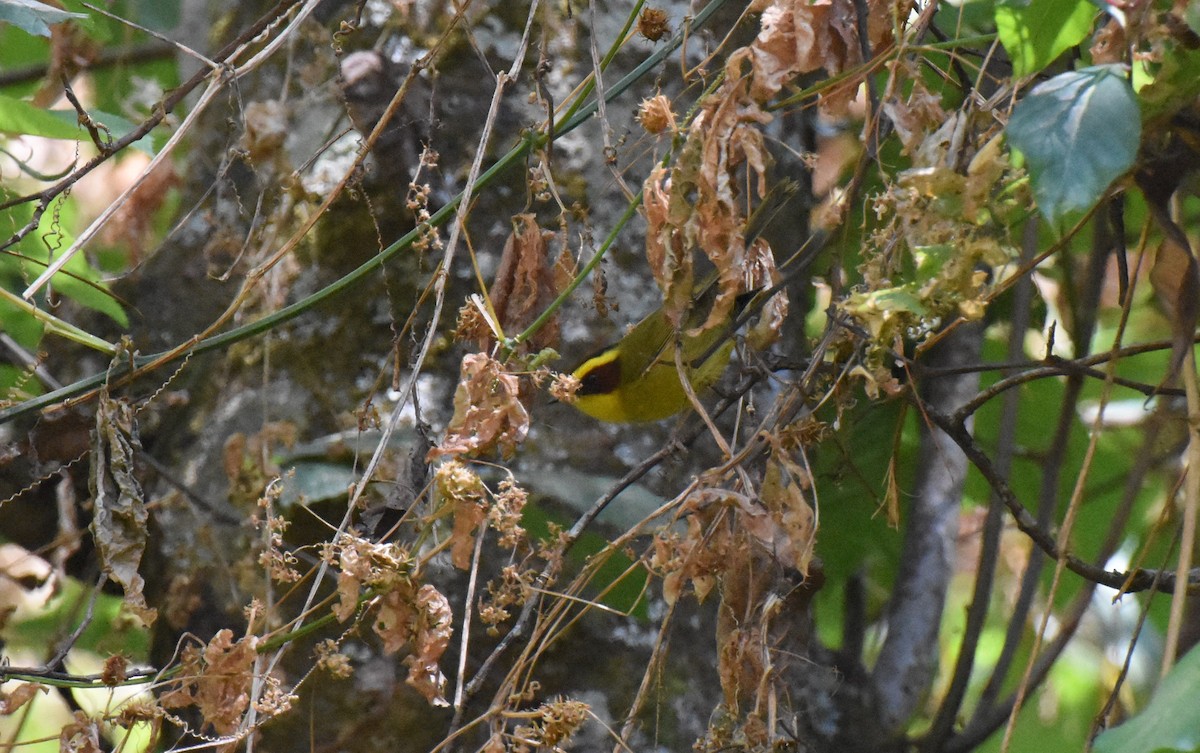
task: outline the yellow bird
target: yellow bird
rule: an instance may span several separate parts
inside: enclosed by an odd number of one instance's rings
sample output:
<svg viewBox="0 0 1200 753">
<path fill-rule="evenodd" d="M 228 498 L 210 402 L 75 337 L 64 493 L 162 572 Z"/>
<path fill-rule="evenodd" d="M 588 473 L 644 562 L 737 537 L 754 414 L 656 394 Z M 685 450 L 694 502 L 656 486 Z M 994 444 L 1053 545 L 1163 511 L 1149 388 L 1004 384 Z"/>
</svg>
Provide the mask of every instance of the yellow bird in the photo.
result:
<svg viewBox="0 0 1200 753">
<path fill-rule="evenodd" d="M 572 405 L 582 412 L 602 421 L 624 423 L 657 421 L 682 412 L 691 405 L 680 379 L 675 360 L 676 331 L 661 307 L 640 321 L 620 340 L 585 359 L 571 372 L 581 383 Z M 732 329 L 741 312 L 754 297 L 765 301 L 782 287 L 782 282 L 765 291 L 751 291 L 738 296 L 726 326 L 709 327 L 695 335 L 685 334 L 704 323 L 718 292 L 715 275 L 703 285 L 678 333 L 684 372 L 691 387 L 698 394 L 710 387 L 719 379 L 729 361 L 733 348 Z M 775 215 L 797 192 L 798 184 L 789 180 L 775 185 L 746 222 L 745 243 L 748 247 Z"/>
<path fill-rule="evenodd" d="M 636 324 L 622 339 L 583 361 L 572 373 L 581 382 L 573 406 L 588 415 L 603 421 L 625 423 L 656 421 L 675 415 L 691 406 L 680 380 L 675 360 L 675 331 L 661 307 Z M 681 358 L 688 381 L 695 392 L 700 393 L 716 382 L 729 361 L 733 346 L 728 327 L 716 327 L 693 337 L 681 336 Z M 689 325 L 699 324 L 702 320 L 698 315 Z M 707 293 L 715 293 L 715 285 L 710 285 Z"/>
</svg>

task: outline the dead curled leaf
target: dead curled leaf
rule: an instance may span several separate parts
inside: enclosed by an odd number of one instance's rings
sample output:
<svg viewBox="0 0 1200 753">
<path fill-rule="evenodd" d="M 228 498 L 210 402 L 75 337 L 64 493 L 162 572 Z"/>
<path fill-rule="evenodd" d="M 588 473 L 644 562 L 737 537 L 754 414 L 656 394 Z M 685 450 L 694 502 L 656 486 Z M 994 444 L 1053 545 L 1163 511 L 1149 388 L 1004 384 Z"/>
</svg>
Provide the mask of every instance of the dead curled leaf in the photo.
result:
<svg viewBox="0 0 1200 753">
<path fill-rule="evenodd" d="M 140 485 L 135 476 L 134 451 L 139 445 L 132 407 L 127 401 L 114 399 L 104 391 L 99 400 L 92 444 L 89 488 L 93 498 L 94 514 L 90 527 L 102 564 L 112 580 L 123 587 L 125 606 L 149 625 L 156 618 L 156 611 L 148 606 L 143 593 L 144 581 L 138 570 L 146 545 L 148 517 Z"/>
<path fill-rule="evenodd" d="M 806 577 L 814 551 L 817 527 L 816 515 L 801 489 L 801 480 L 807 477 L 805 470 L 782 453 L 777 453 L 768 461 L 760 492 L 761 506 L 739 507 L 739 521 L 742 527 L 754 537 L 767 553 L 785 566 L 793 568 Z"/>
<path fill-rule="evenodd" d="M 776 654 L 782 644 L 776 642 L 784 636 L 772 628 L 783 604 L 776 591 L 778 569 L 766 562 L 760 547 L 750 545 L 743 530 L 738 537 L 738 545 L 731 550 L 726 572 L 722 580 L 716 630 L 718 673 L 726 707 L 736 712 L 750 705 L 761 709 L 765 690 L 768 697 L 772 667 L 779 658 Z"/>
<path fill-rule="evenodd" d="M 514 229 L 506 242 L 489 296 L 498 321 L 504 333 L 511 336 L 529 327 L 567 285 L 573 276 L 573 260 L 564 243 L 556 257 L 550 246 L 555 234 L 538 226 L 535 214 L 524 213 L 513 217 Z M 555 346 L 559 338 L 559 321 L 556 313 L 528 342 L 533 351 Z M 491 343 L 490 337 L 487 342 L 480 342 L 480 350 L 489 350 Z"/>
<path fill-rule="evenodd" d="M 60 753 L 101 753 L 104 749 L 100 743 L 98 722 L 88 717 L 85 711 L 76 710 L 74 714 L 73 721 L 62 728 L 59 734 Z"/>
<path fill-rule="evenodd" d="M 45 686 L 35 683 L 19 683 L 10 692 L 0 691 L 0 716 L 5 716 L 13 714 L 33 698 L 39 691 L 46 693 L 49 689 Z"/>
<path fill-rule="evenodd" d="M 762 27 L 756 41 L 730 55 L 721 86 L 701 102 L 699 112 L 688 128 L 687 140 L 670 172 L 661 167 L 653 171 L 644 184 L 644 204 L 648 225 L 646 247 L 648 263 L 664 295 L 664 310 L 673 325 L 680 326 L 690 305 L 695 284 L 691 249 L 698 248 L 716 267 L 718 292 L 704 323 L 692 330 L 694 334 L 726 323 L 740 293 L 756 284 L 743 278 L 755 253 L 747 248 L 746 230 L 751 201 L 740 195 L 739 186 L 746 185 L 759 200 L 766 196 L 769 159 L 762 128 L 774 118 L 765 105 L 798 76 L 820 69 L 833 76 L 863 63 L 854 0 L 778 0 L 762 4 Z M 893 30 L 893 18 L 905 18 L 909 0 L 870 0 L 867 4 L 868 34 L 871 50 L 887 45 Z M 840 88 L 821 94 L 823 106 L 844 106 L 857 90 L 862 77 L 849 77 Z M 911 106 L 929 109 L 931 104 L 922 99 Z"/>
<path fill-rule="evenodd" d="M 374 543 L 357 537 L 345 536 L 338 540 L 340 551 L 338 561 L 338 590 L 339 600 L 333 607 L 334 616 L 343 623 L 354 614 L 358 607 L 360 593 L 364 585 L 380 592 L 390 592 L 407 588 L 411 591 L 410 580 L 411 567 L 407 553 L 394 543 Z"/>
<path fill-rule="evenodd" d="M 518 444 L 524 440 L 529 430 L 529 416 L 519 399 L 519 381 L 517 377 L 506 372 L 501 364 L 484 353 L 465 355 L 462 365 L 460 381 L 455 393 L 454 402 L 455 410 L 442 443 L 430 452 L 427 459 L 431 461 L 442 457 L 498 451 L 503 456 L 510 456 Z"/>
<path fill-rule="evenodd" d="M 686 532 L 682 538 L 674 534 L 661 534 L 655 538 L 650 566 L 663 577 L 664 598 L 668 604 L 674 604 L 690 581 L 698 602 L 703 602 L 717 584 L 717 577 L 726 570 L 731 548 L 734 544 L 733 533 L 728 516 L 723 514 L 731 496 L 736 497 L 736 493 L 721 489 L 702 489 L 688 496 L 681 508 L 681 513 L 686 514 Z"/>
<path fill-rule="evenodd" d="M 467 466 L 455 459 L 439 465 L 435 473 L 435 483 L 441 514 L 448 510 L 453 514 L 453 524 L 451 536 L 451 558 L 454 565 L 460 569 L 467 570 L 470 566 L 475 544 L 475 533 L 488 517 L 487 491 L 481 479 Z"/>
<path fill-rule="evenodd" d="M 377 611 L 371 628 L 382 639 L 384 654 L 395 654 L 411 642 L 412 654 L 404 660 L 409 667 L 408 683 L 433 705 L 442 706 L 448 705 L 442 694 L 446 681 L 437 664 L 448 646 L 452 631 L 452 613 L 448 600 L 433 586 L 426 584 L 417 586 L 407 554 L 394 544 L 372 542 L 356 537 L 346 536 L 340 539 L 338 586 L 339 600 L 333 609 L 335 616 L 343 623 L 357 611 L 359 596 L 364 585 L 379 593 L 371 603 Z"/>
<path fill-rule="evenodd" d="M 470 568 L 473 553 L 476 532 L 487 518 L 488 510 L 487 505 L 481 500 L 464 499 L 455 501 L 453 517 L 451 557 L 453 565 L 462 571 Z"/>
<path fill-rule="evenodd" d="M 398 584 L 396 588 L 380 596 L 377 601 L 378 610 L 372 629 L 383 641 L 384 653 L 389 655 L 397 652 L 407 644 L 412 635 L 414 616 L 413 594 L 412 583 Z"/>
<path fill-rule="evenodd" d="M 442 707 L 450 705 L 443 696 L 446 678 L 438 666 L 438 662 L 448 647 L 453 631 L 452 612 L 447 598 L 431 585 L 425 584 L 418 590 L 416 601 L 413 653 L 404 660 L 410 670 L 406 682 L 415 689 L 432 705 Z"/>
<path fill-rule="evenodd" d="M 383 595 L 379 601 L 379 613 L 372 629 L 384 640 L 384 651 L 388 654 L 395 653 L 411 642 L 413 652 L 403 660 L 410 670 L 406 682 L 415 689 L 430 703 L 436 706 L 448 706 L 443 695 L 446 679 L 437 664 L 448 646 L 452 633 L 452 612 L 447 599 L 432 585 L 424 584 L 414 593 L 411 588 L 401 588 Z"/>
<path fill-rule="evenodd" d="M 160 701 L 163 708 L 177 708 L 195 705 L 204 719 L 220 734 L 229 734 L 237 729 L 243 715 L 249 706 L 251 685 L 258 641 L 256 636 L 246 636 L 234 642 L 232 630 L 222 628 L 203 649 L 193 644 L 183 650 L 179 687 L 164 695 Z"/>
<path fill-rule="evenodd" d="M 798 75 L 822 69 L 831 78 L 863 62 L 854 0 L 776 0 L 762 11 L 760 33 L 752 44 L 730 57 L 730 64 L 749 58 L 753 71 L 752 95 L 759 102 L 766 102 Z M 867 5 L 868 42 L 871 50 L 878 50 L 890 40 L 893 27 L 892 18 L 905 18 L 912 3 L 908 0 L 868 0 Z M 850 78 L 847 85 L 822 93 L 821 108 L 836 111 L 844 108 L 856 91 L 860 79 Z"/>
</svg>

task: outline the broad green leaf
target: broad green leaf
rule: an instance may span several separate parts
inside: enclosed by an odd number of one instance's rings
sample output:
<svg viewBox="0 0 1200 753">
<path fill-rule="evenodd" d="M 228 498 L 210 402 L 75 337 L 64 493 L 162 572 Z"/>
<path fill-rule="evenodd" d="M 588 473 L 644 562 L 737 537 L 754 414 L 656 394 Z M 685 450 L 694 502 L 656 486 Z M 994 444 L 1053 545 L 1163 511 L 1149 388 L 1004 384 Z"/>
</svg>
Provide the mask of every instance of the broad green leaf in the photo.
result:
<svg viewBox="0 0 1200 753">
<path fill-rule="evenodd" d="M 73 226 L 75 220 L 73 203 L 68 200 L 57 210 L 43 214 L 38 230 L 25 237 L 16 247 L 24 258 L 19 262 L 21 270 L 20 279 L 30 281 L 45 271 L 46 266 L 72 245 L 75 237 L 64 228 Z M 108 316 L 123 327 L 128 326 L 128 317 L 120 302 L 106 290 L 100 271 L 91 266 L 85 254 L 77 253 L 67 262 L 62 271 L 53 277 L 51 284 L 55 290 L 82 305 Z M 0 257 L 0 269 L 10 266 L 15 257 Z M 19 217 L 22 222 L 29 220 L 29 213 Z"/>
<path fill-rule="evenodd" d="M 76 140 L 89 138 L 86 131 L 78 126 L 67 122 L 50 112 L 37 107 L 25 101 L 0 95 L 0 131 L 20 135 L 32 135 L 55 139 Z"/>
<path fill-rule="evenodd" d="M 1194 751 L 1200 748 L 1200 713 L 1197 713 L 1196 699 L 1200 689 L 1200 648 L 1192 648 L 1175 666 L 1162 681 L 1144 710 L 1118 727 L 1105 731 L 1096 738 L 1094 753 L 1153 753 L 1157 751 Z"/>
<path fill-rule="evenodd" d="M 912 292 L 909 285 L 876 290 L 865 297 L 865 308 L 872 309 L 883 312 L 891 312 L 902 311 L 922 316 L 929 312 L 918 296 Z"/>
<path fill-rule="evenodd" d="M 79 254 L 64 268 L 77 274 L 76 278 L 60 273 L 52 277 L 52 284 L 56 290 L 82 305 L 106 315 L 123 327 L 128 326 L 128 316 L 119 301 L 106 291 L 106 287 L 96 279 L 98 275 L 97 271 L 82 259 L 83 254 Z M 98 283 L 98 287 L 85 283 L 79 276 Z M 80 263 L 75 265 L 76 258 L 80 258 Z"/>
<path fill-rule="evenodd" d="M 1097 66 L 1059 75 L 1037 86 L 1015 108 L 1006 130 L 1012 146 L 1025 156 L 1039 208 L 1053 227 L 1067 213 L 1087 210 L 1099 200 L 1112 182 L 1133 166 L 1140 140 L 1141 123 L 1138 103 L 1119 66 Z"/>
<path fill-rule="evenodd" d="M 1008 1 L 996 4 L 995 21 L 998 36 L 1012 60 L 1014 77 L 1021 77 L 1041 71 L 1064 52 L 1082 42 L 1091 29 L 1097 10 L 1088 0 L 1027 0 L 1023 2 Z"/>
<path fill-rule="evenodd" d="M 917 279 L 922 282 L 936 277 L 949 262 L 955 257 L 956 247 L 946 244 L 939 244 L 927 246 L 913 247 L 912 252 L 917 264 Z"/>
<path fill-rule="evenodd" d="M 23 100 L 0 95 L 0 131 L 20 135 L 33 135 L 47 138 L 80 141 L 90 141 L 91 137 L 87 131 L 78 125 L 78 116 L 74 110 L 43 110 Z M 97 110 L 88 113 L 94 120 L 108 128 L 108 135 L 114 141 L 136 128 L 136 124 L 121 116 Z M 135 147 L 153 156 L 154 150 L 150 137 L 146 136 L 133 143 Z"/>
<path fill-rule="evenodd" d="M 49 25 L 75 18 L 87 18 L 85 14 L 67 12 L 36 0 L 0 0 L 0 23 L 7 22 L 31 34 L 50 37 Z"/>
</svg>

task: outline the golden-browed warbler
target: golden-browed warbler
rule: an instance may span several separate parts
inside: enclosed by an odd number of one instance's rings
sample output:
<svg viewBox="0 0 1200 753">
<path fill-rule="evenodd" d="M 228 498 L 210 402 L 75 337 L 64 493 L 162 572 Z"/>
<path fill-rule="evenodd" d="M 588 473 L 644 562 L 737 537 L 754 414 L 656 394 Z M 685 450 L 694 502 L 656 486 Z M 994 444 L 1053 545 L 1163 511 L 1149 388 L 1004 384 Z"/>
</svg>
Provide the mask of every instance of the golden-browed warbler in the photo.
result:
<svg viewBox="0 0 1200 753">
<path fill-rule="evenodd" d="M 581 382 L 572 405 L 584 413 L 603 421 L 624 423 L 655 421 L 672 416 L 688 408 L 690 404 L 675 362 L 675 331 L 661 307 L 639 322 L 619 341 L 583 361 L 572 373 Z M 690 338 L 685 334 L 680 337 L 681 360 L 690 385 L 697 394 L 710 387 L 721 375 L 730 358 L 733 346 L 727 327 L 715 327 Z M 710 292 L 715 292 L 715 286 L 709 286 Z"/>
<path fill-rule="evenodd" d="M 677 340 L 684 372 L 693 391 L 700 394 L 719 379 L 729 361 L 733 349 L 732 326 L 742 309 L 758 290 L 740 295 L 726 325 L 700 329 L 718 292 L 715 276 L 703 285 L 678 333 L 661 307 L 645 317 L 617 342 L 604 348 L 582 361 L 571 373 L 581 382 L 572 405 L 582 412 L 602 421 L 624 423 L 657 421 L 677 414 L 690 407 L 691 403 L 681 382 L 675 359 Z M 761 229 L 796 190 L 795 184 L 789 182 L 776 187 L 747 222 L 746 245 L 750 245 Z M 780 288 L 777 284 L 765 293 L 764 300 Z"/>
</svg>

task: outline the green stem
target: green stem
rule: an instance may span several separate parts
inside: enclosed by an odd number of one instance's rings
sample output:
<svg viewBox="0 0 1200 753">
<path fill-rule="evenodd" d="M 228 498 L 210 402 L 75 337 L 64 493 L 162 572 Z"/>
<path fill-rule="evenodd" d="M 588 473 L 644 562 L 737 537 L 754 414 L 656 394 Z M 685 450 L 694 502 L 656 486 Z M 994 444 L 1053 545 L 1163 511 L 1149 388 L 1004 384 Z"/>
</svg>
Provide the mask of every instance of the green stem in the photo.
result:
<svg viewBox="0 0 1200 753">
<path fill-rule="evenodd" d="M 110 356 L 114 355 L 117 350 L 116 346 L 52 315 L 0 286 L 0 298 L 37 320 L 44 324 L 48 332 L 65 338 Z"/>
<path fill-rule="evenodd" d="M 638 0 L 634 7 L 627 17 L 625 24 L 600 63 L 600 73 L 604 72 L 622 46 L 639 12 L 646 0 Z M 571 106 L 560 120 L 566 121 L 573 117 L 581 105 L 595 88 L 595 75 L 586 83 Z"/>
<path fill-rule="evenodd" d="M 618 234 L 626 226 L 636 213 L 642 202 L 643 191 L 639 191 L 629 203 L 626 209 L 606 238 L 599 249 L 582 269 L 559 295 L 528 328 L 505 344 L 501 360 L 513 349 L 536 333 L 565 302 L 599 264 L 607 251 L 615 242 Z"/>
</svg>

